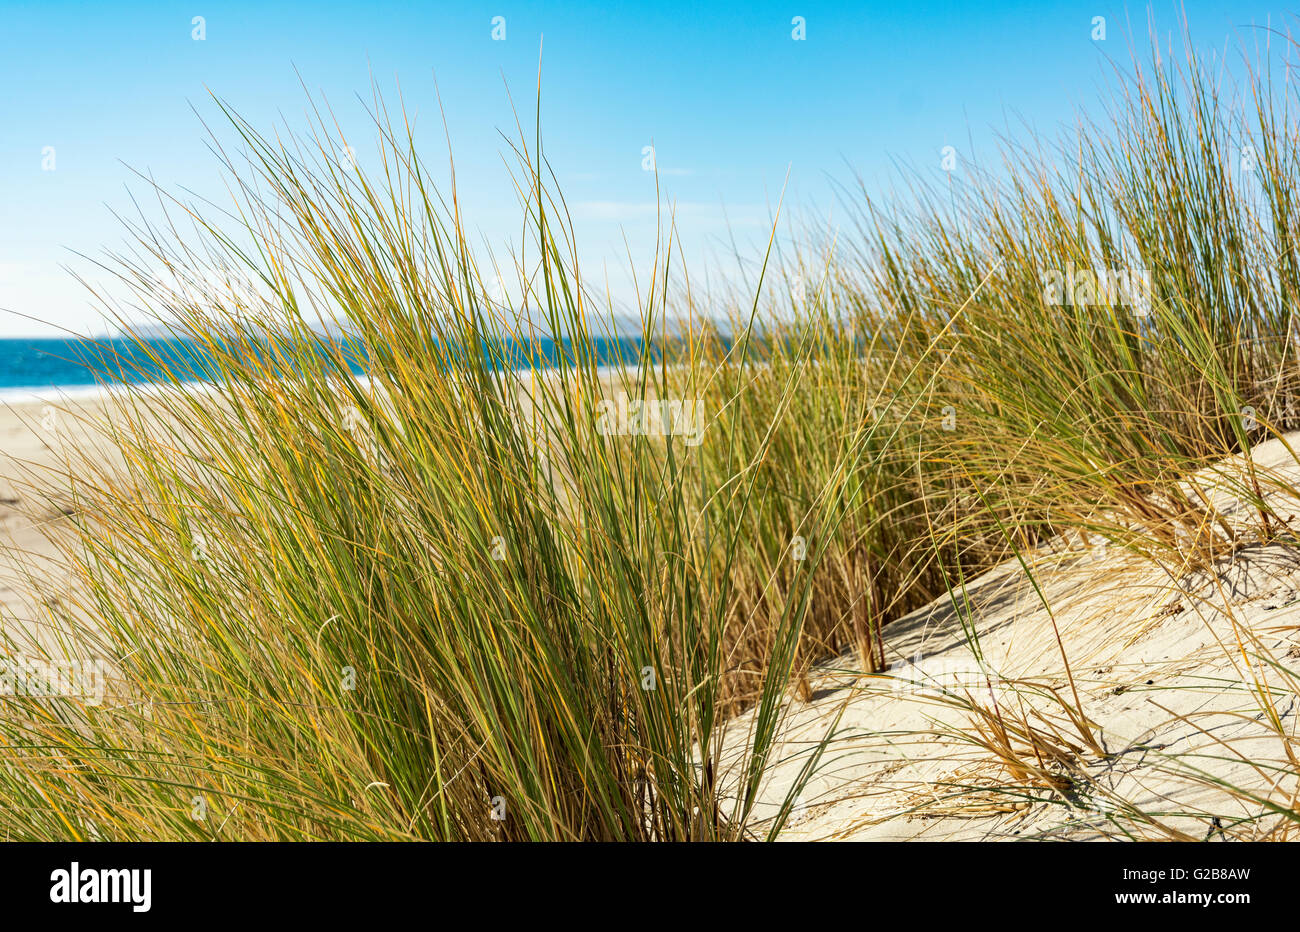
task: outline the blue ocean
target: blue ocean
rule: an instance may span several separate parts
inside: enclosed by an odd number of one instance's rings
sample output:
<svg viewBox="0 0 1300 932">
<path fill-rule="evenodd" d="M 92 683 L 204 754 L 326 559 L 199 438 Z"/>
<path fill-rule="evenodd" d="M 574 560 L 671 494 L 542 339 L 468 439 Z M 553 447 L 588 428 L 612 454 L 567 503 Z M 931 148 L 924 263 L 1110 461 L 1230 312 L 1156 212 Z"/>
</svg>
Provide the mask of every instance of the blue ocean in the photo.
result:
<svg viewBox="0 0 1300 932">
<path fill-rule="evenodd" d="M 106 337 L 100 339 L 0 338 L 0 402 L 92 393 L 110 385 L 147 385 L 160 382 L 164 364 L 171 371 L 184 373 L 187 380 L 202 381 L 215 371 L 202 348 L 184 338 L 168 337 L 145 340 Z M 519 345 L 505 344 L 489 356 L 515 368 L 554 366 L 562 356 L 553 341 L 543 341 L 526 351 Z M 635 361 L 641 352 L 639 340 L 598 337 L 593 341 L 600 365 L 614 365 Z M 358 357 L 348 364 L 355 375 L 365 370 L 364 359 Z"/>
<path fill-rule="evenodd" d="M 0 399 L 9 401 L 91 393 L 109 385 L 146 385 L 162 381 L 163 365 L 200 381 L 213 370 L 194 343 L 178 338 L 139 340 L 120 338 L 81 339 L 39 338 L 0 338 Z"/>
</svg>

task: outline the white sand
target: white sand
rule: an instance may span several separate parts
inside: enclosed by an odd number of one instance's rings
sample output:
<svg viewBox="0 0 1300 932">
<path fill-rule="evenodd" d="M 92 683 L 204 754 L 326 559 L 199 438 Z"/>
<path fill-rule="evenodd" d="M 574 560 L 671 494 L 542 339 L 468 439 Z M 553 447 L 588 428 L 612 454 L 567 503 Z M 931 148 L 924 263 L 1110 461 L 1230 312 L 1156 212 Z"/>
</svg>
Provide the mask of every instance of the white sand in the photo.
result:
<svg viewBox="0 0 1300 932">
<path fill-rule="evenodd" d="M 112 409 L 106 395 L 87 394 L 55 400 L 0 403 L 0 624 L 41 636 L 58 613 L 32 592 L 31 575 L 55 593 L 63 584 L 49 559 L 54 552 L 52 538 L 66 523 L 63 511 L 68 496 L 67 466 L 69 450 L 87 449 L 85 422 Z"/>
<path fill-rule="evenodd" d="M 1281 731 L 1295 738 L 1300 660 L 1300 551 L 1272 545 L 1242 548 L 1213 578 L 1204 574 L 1179 581 L 1124 551 L 1044 550 L 1034 555 L 1032 570 L 1051 613 L 1016 560 L 969 581 L 970 619 L 986 657 L 984 678 L 947 596 L 886 627 L 885 639 L 891 667 L 883 677 L 854 676 L 852 657 L 823 665 L 814 672 L 812 703 L 790 699 L 791 714 L 774 758 L 780 761 L 764 788 L 759 815 L 769 816 L 839 712 L 842 717 L 816 776 L 807 786 L 781 838 L 973 840 L 1063 836 L 1079 839 L 1120 834 L 1111 814 L 1137 837 L 1162 838 L 1177 830 L 1195 838 L 1222 837 L 1208 817 L 1216 815 L 1228 834 L 1248 839 L 1281 822 L 1276 814 L 1251 825 L 1236 823 L 1269 811 L 1264 800 L 1295 810 L 1300 778 L 1254 687 L 1257 679 L 1269 683 Z M 1082 746 L 1078 731 L 1043 686 L 1072 701 L 1053 618 L 1077 686 L 1080 702 L 1106 754 L 1084 750 L 1077 765 L 1088 777 L 1062 793 L 1045 786 L 1015 790 L 1017 781 L 993 752 L 970 741 L 970 713 L 936 698 L 940 688 L 1012 718 L 1024 710 L 1035 725 Z M 1295 491 L 1300 469 L 1284 442 L 1273 440 L 1256 447 L 1252 457 L 1283 483 L 1267 495 L 1284 516 L 1300 512 Z M 1156 816 L 1163 829 L 1123 816 L 1129 806 Z M 1228 780 L 1259 798 L 1244 799 L 1215 786 L 1214 779 Z M 729 744 L 744 733 L 751 721 L 745 717 L 731 724 Z M 1261 652 L 1295 673 L 1289 678 L 1260 659 Z M 935 687 L 926 696 L 913 683 Z M 1219 490 L 1220 505 L 1233 498 Z"/>
</svg>

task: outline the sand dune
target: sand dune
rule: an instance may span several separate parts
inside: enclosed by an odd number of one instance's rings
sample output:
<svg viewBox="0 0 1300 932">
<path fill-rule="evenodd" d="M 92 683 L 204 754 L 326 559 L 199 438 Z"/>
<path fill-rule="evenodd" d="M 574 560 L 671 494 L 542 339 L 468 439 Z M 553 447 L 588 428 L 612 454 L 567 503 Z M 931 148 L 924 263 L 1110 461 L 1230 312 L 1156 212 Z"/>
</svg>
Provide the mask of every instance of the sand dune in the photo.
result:
<svg viewBox="0 0 1300 932">
<path fill-rule="evenodd" d="M 769 816 L 828 727 L 836 730 L 820 767 L 785 828 L 784 839 L 990 840 L 1035 837 L 1256 838 L 1283 822 L 1269 804 L 1294 808 L 1299 776 L 1278 733 L 1296 733 L 1294 671 L 1300 671 L 1300 553 L 1282 546 L 1244 546 L 1212 571 L 1177 576 L 1123 551 L 1066 546 L 1060 541 L 1035 553 L 1028 571 L 1014 560 L 970 581 L 962 613 L 943 598 L 886 627 L 890 669 L 883 676 L 854 676 L 851 657 L 824 664 L 815 672 L 813 702 L 795 701 L 764 797 Z M 1297 513 L 1293 489 L 1300 479 L 1292 435 L 1257 446 L 1252 457 L 1272 477 L 1268 497 L 1285 519 Z M 1223 505 L 1229 494 L 1209 471 L 1198 479 Z M 1070 717 L 1075 688 L 1086 723 L 1082 728 Z M 1017 759 L 1039 766 L 1046 777 L 1015 769 Z M 743 718 L 731 726 L 738 737 L 751 722 Z M 1007 728 L 1007 740 L 998 745 L 998 721 Z"/>
</svg>

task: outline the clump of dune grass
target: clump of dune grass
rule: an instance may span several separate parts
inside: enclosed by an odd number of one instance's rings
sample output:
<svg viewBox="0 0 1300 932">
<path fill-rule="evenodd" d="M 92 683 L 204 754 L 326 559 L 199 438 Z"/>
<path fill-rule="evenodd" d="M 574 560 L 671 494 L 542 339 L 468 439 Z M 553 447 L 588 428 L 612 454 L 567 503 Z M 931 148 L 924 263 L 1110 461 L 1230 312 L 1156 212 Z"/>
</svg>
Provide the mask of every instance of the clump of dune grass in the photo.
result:
<svg viewBox="0 0 1300 932">
<path fill-rule="evenodd" d="M 1295 166 L 1300 144 L 1291 89 L 1272 82 L 1266 61 L 1237 85 L 1189 51 L 1183 61 L 1156 52 L 1154 66 L 1124 76 L 1103 122 L 1084 121 L 1058 146 L 1006 147 L 999 172 L 969 166 L 935 186 L 919 180 L 910 202 L 857 196 L 857 233 L 832 271 L 850 322 L 906 359 L 928 354 L 936 376 L 897 392 L 910 416 L 889 458 L 910 465 L 926 520 L 911 536 L 903 565 L 930 567 L 908 595 L 949 598 L 959 619 L 967 575 L 997 559 L 1015 558 L 1032 582 L 1028 555 L 1039 547 L 1115 545 L 1161 566 L 1175 582 L 1201 571 L 1215 576 L 1245 548 L 1271 543 L 1294 547 L 1296 533 L 1276 503 L 1295 500 L 1290 483 L 1253 463 L 1251 448 L 1297 427 Z M 1103 801 L 1109 827 L 1124 837 L 1192 838 L 1165 817 L 1193 818 L 1223 836 L 1216 812 L 1141 812 L 1088 783 L 1086 761 L 1107 758 L 1081 710 L 1068 657 L 1061 651 L 1063 684 L 1015 683 L 1002 705 L 980 692 L 946 698 L 968 716 L 962 737 L 1000 764 L 1013 800 L 1048 798 L 1072 810 L 1091 795 Z M 1291 672 L 1243 631 L 1253 661 L 1241 666 L 1280 744 L 1277 759 L 1260 766 L 1272 788 L 1264 793 L 1211 776 L 1214 762 L 1171 757 L 1159 765 L 1235 799 L 1252 815 L 1227 833 L 1233 837 L 1286 837 L 1295 818 L 1294 789 L 1285 774 L 1296 748 L 1276 703 L 1295 699 Z"/>
<path fill-rule="evenodd" d="M 938 390 L 952 406 L 958 429 L 938 445 L 958 481 L 971 482 L 994 512 L 1014 516 L 1026 543 L 1070 528 L 1159 558 L 1174 555 L 1188 568 L 1206 564 L 1243 544 L 1281 531 L 1261 504 L 1252 527 L 1234 527 L 1178 480 L 1190 472 L 1297 425 L 1294 309 L 1298 293 L 1294 262 L 1296 130 L 1287 93 L 1275 88 L 1265 70 L 1237 86 L 1189 53 L 1184 61 L 1160 57 L 1121 80 L 1104 122 L 1084 121 L 1067 140 L 1035 150 L 1007 144 L 999 173 L 969 166 L 941 189 L 921 183 L 912 207 L 862 198 L 854 275 L 863 305 L 894 309 L 891 340 L 925 347 L 943 327 L 946 368 Z M 1248 464 L 1237 480 L 1261 498 Z"/>
<path fill-rule="evenodd" d="M 768 459 L 787 455 L 805 409 L 794 404 L 835 330 L 811 318 L 780 342 L 753 338 L 757 306 L 737 308 L 730 334 L 667 302 L 672 231 L 652 266 L 638 333 L 609 341 L 596 328 L 611 312 L 594 301 L 580 274 L 564 207 L 547 188 L 544 158 L 522 140 L 513 152 L 527 245 L 489 275 L 470 246 L 454 192 L 436 192 L 403 124 L 395 125 L 377 99 L 378 170 L 341 164 L 342 143 L 321 123 L 309 138 L 273 142 L 226 110 L 243 149 L 241 163 L 221 152 L 236 204 L 214 223 L 195 206 L 159 196 L 168 220 L 136 225 L 136 247 L 106 265 L 138 303 L 198 350 L 172 359 L 140 336 L 131 357 L 102 360 L 109 375 L 145 360 L 163 373 L 166 389 L 147 401 L 128 395 L 96 430 L 123 458 L 123 469 L 85 457 L 67 462 L 76 534 L 65 540 L 64 563 L 77 579 L 68 624 L 80 649 L 113 661 L 113 684 L 106 702 L 10 699 L 0 732 L 5 831 L 10 838 L 724 840 L 754 836 L 749 822 L 829 539 L 860 500 L 875 425 L 850 408 L 835 420 L 836 444 L 797 496 L 774 507 Z M 725 716 L 749 705 L 758 709 L 747 755 L 723 774 L 717 753 Z M 614 393 L 678 405 L 655 423 L 599 425 Z M 850 398 L 834 381 L 859 363 L 839 348 L 825 391 Z M 509 278 L 514 291 L 505 302 L 486 283 Z"/>
</svg>

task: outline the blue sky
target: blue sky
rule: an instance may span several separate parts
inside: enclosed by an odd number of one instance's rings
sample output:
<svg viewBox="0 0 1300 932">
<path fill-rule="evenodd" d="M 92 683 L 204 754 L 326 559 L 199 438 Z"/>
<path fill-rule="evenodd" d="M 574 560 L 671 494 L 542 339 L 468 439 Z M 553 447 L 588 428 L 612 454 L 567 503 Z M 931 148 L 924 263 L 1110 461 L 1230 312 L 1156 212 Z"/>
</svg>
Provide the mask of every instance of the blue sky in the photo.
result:
<svg viewBox="0 0 1300 932">
<path fill-rule="evenodd" d="M 642 268 L 653 241 L 654 177 L 642 170 L 642 147 L 654 143 L 662 188 L 678 204 L 679 222 L 695 272 L 731 230 L 742 242 L 760 243 L 789 168 L 788 209 L 835 215 L 832 180 L 847 181 L 854 169 L 883 190 L 892 163 L 937 168 L 943 146 L 979 150 L 999 134 L 1055 133 L 1081 107 L 1095 107 L 1106 85 L 1109 59 L 1128 63 L 1130 34 L 1146 44 L 1149 8 L 1104 2 L 1035 3 L 631 2 L 284 3 L 120 3 L 108 6 L 0 1 L 0 307 L 45 321 L 44 325 L 0 310 L 0 337 L 102 329 L 84 290 L 61 265 L 94 277 L 93 268 L 75 255 L 120 246 L 125 238 L 110 211 L 130 211 L 129 190 L 145 193 L 132 168 L 151 174 L 161 184 L 218 196 L 220 179 L 197 115 L 215 117 L 209 90 L 225 98 L 258 128 L 304 127 L 302 82 L 328 99 L 363 159 L 369 132 L 358 94 L 368 95 L 372 75 L 391 96 L 399 79 L 408 109 L 418 114 L 424 154 L 433 163 L 445 158 L 432 76 L 437 75 L 470 222 L 491 243 L 503 245 L 517 228 L 518 213 L 502 167 L 500 130 L 513 131 L 507 83 L 526 121 L 532 119 L 540 44 L 544 35 L 542 121 L 545 146 L 577 220 L 585 274 L 597 278 L 606 264 L 616 280 L 626 266 L 624 234 Z M 1206 50 L 1260 37 L 1251 25 L 1290 26 L 1285 7 L 1263 3 L 1157 3 L 1150 9 L 1160 32 L 1176 31 L 1184 8 L 1197 46 Z M 1091 38 L 1095 16 L 1106 18 L 1106 41 Z M 495 16 L 505 16 L 506 39 L 491 39 Z M 794 16 L 805 18 L 806 39 L 792 38 Z M 192 38 L 195 16 L 203 16 L 206 38 Z M 46 146 L 54 149 L 54 170 L 43 170 Z"/>
</svg>

